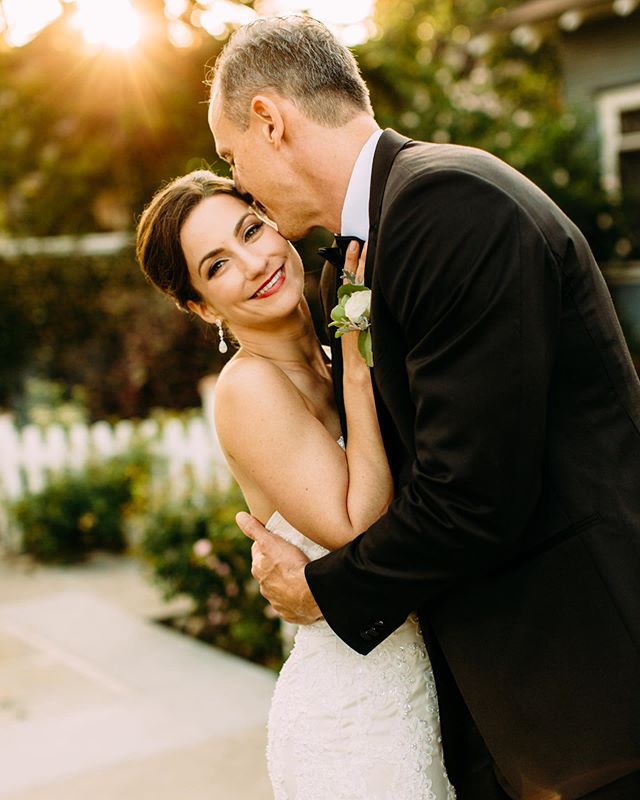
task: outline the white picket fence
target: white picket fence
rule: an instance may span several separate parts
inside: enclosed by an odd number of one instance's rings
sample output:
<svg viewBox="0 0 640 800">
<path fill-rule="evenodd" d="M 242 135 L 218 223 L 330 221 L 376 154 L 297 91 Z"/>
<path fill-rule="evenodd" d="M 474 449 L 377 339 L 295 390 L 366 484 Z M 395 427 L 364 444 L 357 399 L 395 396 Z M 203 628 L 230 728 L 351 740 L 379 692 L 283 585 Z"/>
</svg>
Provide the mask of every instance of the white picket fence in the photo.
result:
<svg viewBox="0 0 640 800">
<path fill-rule="evenodd" d="M 179 499 L 195 489 L 205 491 L 215 487 L 228 485 L 230 476 L 212 427 L 206 423 L 204 415 L 190 418 L 186 421 L 178 417 L 171 417 L 161 422 L 154 418 L 135 423 L 126 419 L 113 425 L 103 421 L 90 425 L 76 424 L 66 428 L 60 425 L 38 426 L 29 424 L 19 430 L 9 413 L 0 416 L 0 501 L 5 505 L 27 493 L 40 491 L 52 477 L 66 470 L 82 470 L 89 461 L 99 461 L 127 453 L 137 446 L 143 446 L 150 455 L 152 477 L 172 499 Z"/>
</svg>

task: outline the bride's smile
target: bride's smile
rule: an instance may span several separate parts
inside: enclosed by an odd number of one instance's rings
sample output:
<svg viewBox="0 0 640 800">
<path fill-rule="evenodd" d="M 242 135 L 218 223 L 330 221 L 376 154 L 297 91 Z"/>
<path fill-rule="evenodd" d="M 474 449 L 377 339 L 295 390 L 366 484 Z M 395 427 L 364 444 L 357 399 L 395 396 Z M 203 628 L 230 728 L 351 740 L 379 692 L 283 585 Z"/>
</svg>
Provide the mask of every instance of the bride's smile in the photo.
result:
<svg viewBox="0 0 640 800">
<path fill-rule="evenodd" d="M 259 299 L 270 296 L 278 292 L 282 287 L 285 281 L 285 267 L 284 263 L 264 284 L 256 291 L 252 297 L 256 299 Z"/>
</svg>

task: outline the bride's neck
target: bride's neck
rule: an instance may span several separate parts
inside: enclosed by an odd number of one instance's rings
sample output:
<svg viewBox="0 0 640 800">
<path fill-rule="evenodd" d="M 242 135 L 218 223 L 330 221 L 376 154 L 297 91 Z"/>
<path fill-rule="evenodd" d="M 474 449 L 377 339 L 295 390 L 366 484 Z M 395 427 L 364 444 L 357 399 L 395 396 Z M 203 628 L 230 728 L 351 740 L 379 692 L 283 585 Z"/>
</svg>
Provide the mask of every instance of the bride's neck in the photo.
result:
<svg viewBox="0 0 640 800">
<path fill-rule="evenodd" d="M 239 354 L 256 356 L 270 360 L 285 370 L 311 370 L 323 377 L 327 374 L 326 360 L 315 331 L 308 307 L 304 301 L 289 317 L 275 321 L 272 327 L 266 326 L 256 329 L 248 329 L 234 330 L 233 332 L 240 346 Z"/>
</svg>

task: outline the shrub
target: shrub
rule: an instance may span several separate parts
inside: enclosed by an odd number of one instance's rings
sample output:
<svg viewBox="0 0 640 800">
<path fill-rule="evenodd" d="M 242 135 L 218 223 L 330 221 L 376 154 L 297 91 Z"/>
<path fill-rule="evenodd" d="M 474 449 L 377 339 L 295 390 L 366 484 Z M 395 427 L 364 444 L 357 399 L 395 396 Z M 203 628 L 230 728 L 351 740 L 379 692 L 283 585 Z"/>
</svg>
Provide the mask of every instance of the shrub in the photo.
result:
<svg viewBox="0 0 640 800">
<path fill-rule="evenodd" d="M 194 605 L 194 613 L 182 622 L 182 627 L 199 638 L 235 654 L 275 668 L 282 664 L 282 646 L 279 621 L 271 613 L 251 575 L 251 543 L 236 526 L 234 514 L 247 508 L 238 488 L 234 486 L 231 490 L 211 495 L 200 504 L 184 502 L 163 506 L 148 516 L 140 547 L 144 558 L 150 563 L 156 578 L 163 587 L 167 600 L 182 594 L 191 597 Z"/>
<path fill-rule="evenodd" d="M 43 490 L 26 495 L 12 506 L 11 513 L 21 532 L 21 550 L 39 561 L 51 563 L 71 563 L 84 560 L 93 550 L 104 550 L 117 553 L 126 550 L 125 524 L 126 518 L 134 503 L 137 482 L 146 471 L 145 459 L 141 456 L 136 459 L 117 458 L 98 464 L 91 464 L 81 472 L 67 472 L 52 479 Z"/>
</svg>

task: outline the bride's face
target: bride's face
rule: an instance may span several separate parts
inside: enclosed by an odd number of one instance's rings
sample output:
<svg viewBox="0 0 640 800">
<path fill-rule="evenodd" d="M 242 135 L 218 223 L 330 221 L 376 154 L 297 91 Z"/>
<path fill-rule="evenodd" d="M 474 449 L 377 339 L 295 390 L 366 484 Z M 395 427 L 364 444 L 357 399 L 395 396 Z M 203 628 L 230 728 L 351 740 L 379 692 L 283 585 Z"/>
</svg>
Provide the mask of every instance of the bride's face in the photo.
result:
<svg viewBox="0 0 640 800">
<path fill-rule="evenodd" d="M 221 193 L 204 199 L 191 211 L 181 230 L 181 245 L 187 263 L 192 285 L 200 294 L 202 301 L 189 303 L 190 309 L 211 324 L 218 319 L 226 321 L 237 335 L 243 329 L 269 326 L 291 313 L 300 303 L 303 291 L 304 275 L 301 259 L 292 245 L 242 201 L 230 195 Z"/>
</svg>

